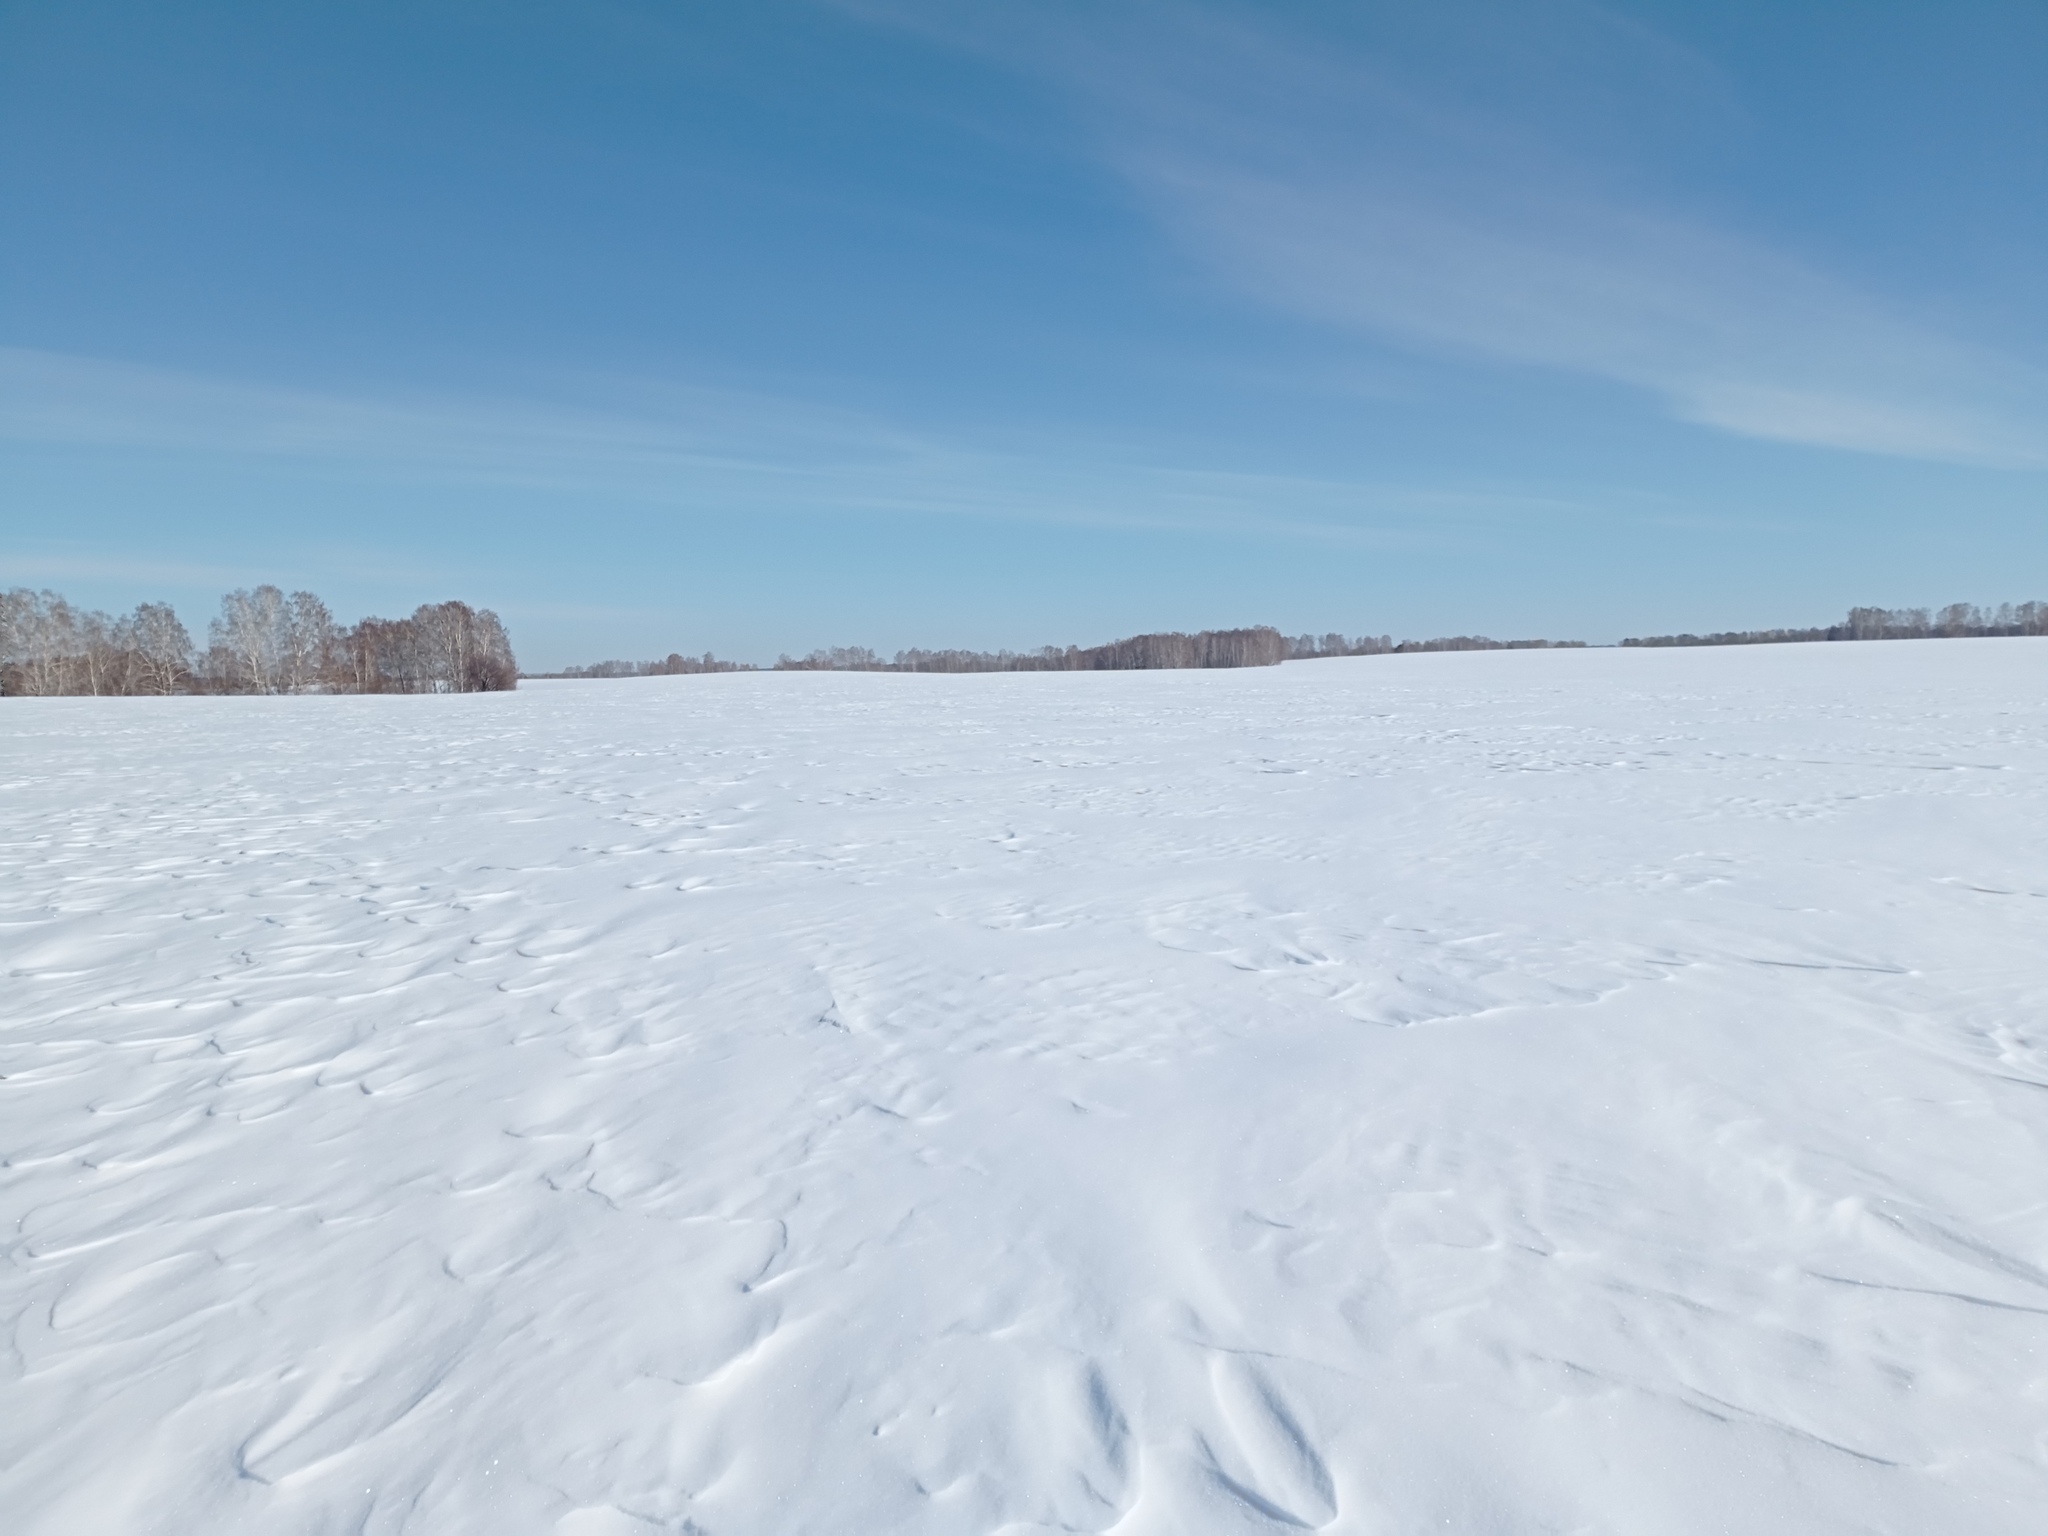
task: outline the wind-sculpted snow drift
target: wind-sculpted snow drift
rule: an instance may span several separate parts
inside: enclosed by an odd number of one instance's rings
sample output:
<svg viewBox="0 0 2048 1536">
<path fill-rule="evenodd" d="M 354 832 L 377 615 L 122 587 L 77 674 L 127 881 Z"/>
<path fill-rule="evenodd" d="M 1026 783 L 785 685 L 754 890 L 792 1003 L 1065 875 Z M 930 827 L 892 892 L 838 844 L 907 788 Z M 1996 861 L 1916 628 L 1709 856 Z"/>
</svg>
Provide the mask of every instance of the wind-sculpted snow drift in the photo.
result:
<svg viewBox="0 0 2048 1536">
<path fill-rule="evenodd" d="M 733 674 L 471 696 L 15 701 L 0 739 L 4 847 L 0 1507 L 10 1532 L 835 1533 L 900 1532 L 2036 1532 L 2048 1503 L 2048 649 L 2032 640 L 1735 650 L 1449 654 L 1224 672 L 976 675 Z"/>
</svg>

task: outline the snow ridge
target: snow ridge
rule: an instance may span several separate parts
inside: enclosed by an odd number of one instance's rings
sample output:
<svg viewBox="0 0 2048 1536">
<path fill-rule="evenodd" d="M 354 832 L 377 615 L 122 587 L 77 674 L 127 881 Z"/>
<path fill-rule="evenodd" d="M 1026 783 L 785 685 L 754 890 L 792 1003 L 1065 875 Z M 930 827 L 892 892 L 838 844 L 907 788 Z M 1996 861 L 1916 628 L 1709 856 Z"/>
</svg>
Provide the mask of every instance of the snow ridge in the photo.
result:
<svg viewBox="0 0 2048 1536">
<path fill-rule="evenodd" d="M 1452 654 L 1230 672 L 991 675 L 737 674 L 443 697 L 12 701 L 0 745 L 0 1243 L 0 1503 L 15 1531 L 698 1532 L 2033 1531 L 2048 1493 L 2048 1037 L 2048 722 L 2038 641 Z"/>
</svg>

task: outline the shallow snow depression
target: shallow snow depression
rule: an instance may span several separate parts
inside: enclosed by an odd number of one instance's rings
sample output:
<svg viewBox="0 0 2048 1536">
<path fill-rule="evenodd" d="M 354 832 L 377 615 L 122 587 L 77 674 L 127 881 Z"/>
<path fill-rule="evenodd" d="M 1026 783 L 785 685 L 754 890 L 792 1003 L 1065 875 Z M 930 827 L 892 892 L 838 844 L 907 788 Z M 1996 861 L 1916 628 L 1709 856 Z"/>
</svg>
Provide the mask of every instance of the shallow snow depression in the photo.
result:
<svg viewBox="0 0 2048 1536">
<path fill-rule="evenodd" d="M 0 1508 L 25 1532 L 1215 1532 L 2037 1532 L 2048 1508 L 2048 642 L 2017 641 L 1369 658 L 1246 672 L 945 677 L 782 674 L 532 686 L 513 696 L 5 702 L 0 708 L 3 1007 Z"/>
</svg>

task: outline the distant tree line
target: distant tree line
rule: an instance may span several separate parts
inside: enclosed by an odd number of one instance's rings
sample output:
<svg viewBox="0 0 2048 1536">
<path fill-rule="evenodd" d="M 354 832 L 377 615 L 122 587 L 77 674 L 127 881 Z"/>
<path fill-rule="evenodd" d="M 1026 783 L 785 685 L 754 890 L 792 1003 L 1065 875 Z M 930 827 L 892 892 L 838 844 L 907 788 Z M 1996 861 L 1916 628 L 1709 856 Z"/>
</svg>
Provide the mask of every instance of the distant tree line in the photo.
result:
<svg viewBox="0 0 2048 1536">
<path fill-rule="evenodd" d="M 672 653 L 663 660 L 634 662 L 610 660 L 579 667 L 569 667 L 557 672 L 521 674 L 529 677 L 549 679 L 607 679 L 636 677 L 740 672 L 758 670 L 750 664 L 721 660 L 707 652 L 701 658 Z"/>
<path fill-rule="evenodd" d="M 1286 640 L 1288 660 L 1299 660 L 1336 657 L 1437 652 L 1511 650 L 1566 648 L 1584 648 L 1587 642 L 1538 639 L 1499 641 L 1483 636 L 1457 636 L 1396 642 L 1386 635 L 1348 638 L 1336 632 L 1318 637 L 1306 634 Z"/>
<path fill-rule="evenodd" d="M 1046 647 L 1030 652 L 910 649 L 896 652 L 891 661 L 864 647 L 841 647 L 817 650 L 802 658 L 780 656 L 774 670 L 963 673 L 1229 668 L 1276 665 L 1287 658 L 1287 641 L 1276 629 L 1262 627 L 1192 633 L 1173 632 L 1144 634 L 1093 647 Z"/>
<path fill-rule="evenodd" d="M 1397 642 L 1389 635 L 1348 637 L 1339 633 L 1286 637 L 1269 626 L 1242 629 L 1140 635 L 1093 647 L 1046 647 L 1026 652 L 906 649 L 888 658 L 865 646 L 821 648 L 801 657 L 781 656 L 772 670 L 957 673 L 1114 670 L 1264 666 L 1290 660 L 1418 653 L 1585 648 L 1586 641 L 1534 639 L 1502 641 L 1483 636 L 1463 635 Z M 2048 603 L 2030 602 L 1987 609 L 1956 603 L 1940 610 L 1855 607 L 1842 623 L 1823 628 L 1670 635 L 1622 640 L 1627 647 L 1697 646 L 1822 641 L 2048 634 Z M 756 670 L 751 665 L 720 660 L 708 653 L 699 659 L 672 654 L 663 661 L 609 661 L 538 676 L 562 678 L 611 678 Z"/>
<path fill-rule="evenodd" d="M 1911 639 L 2048 635 L 2048 604 L 2036 601 L 1987 609 L 1960 602 L 1938 610 L 1853 607 L 1841 623 L 1821 628 L 1721 632 L 1705 635 L 1683 634 L 1623 639 L 1623 647 L 1674 647 Z"/>
<path fill-rule="evenodd" d="M 507 633 L 496 614 L 456 601 L 422 605 L 407 619 L 366 618 L 343 628 L 317 595 L 265 586 L 228 593 L 200 651 L 170 604 L 146 602 L 124 617 L 76 608 L 58 593 L 18 588 L 0 593 L 0 695 L 77 695 L 481 692 L 515 688 L 519 674 Z"/>
<path fill-rule="evenodd" d="M 1286 660 L 1422 652 L 1582 647 L 1585 642 L 1537 640 L 1497 641 L 1480 635 L 1396 642 L 1387 636 L 1349 638 L 1340 634 L 1285 636 L 1267 625 L 1249 628 L 1193 633 L 1167 632 L 1139 635 L 1093 647 L 1047 647 L 1025 652 L 907 649 L 888 657 L 864 646 L 821 648 L 801 657 L 781 656 L 772 670 L 955 673 L 1221 668 L 1274 665 Z M 748 664 L 723 661 L 708 654 L 699 659 L 672 654 L 664 661 L 610 661 L 533 676 L 556 678 L 612 678 L 756 670 Z"/>
</svg>

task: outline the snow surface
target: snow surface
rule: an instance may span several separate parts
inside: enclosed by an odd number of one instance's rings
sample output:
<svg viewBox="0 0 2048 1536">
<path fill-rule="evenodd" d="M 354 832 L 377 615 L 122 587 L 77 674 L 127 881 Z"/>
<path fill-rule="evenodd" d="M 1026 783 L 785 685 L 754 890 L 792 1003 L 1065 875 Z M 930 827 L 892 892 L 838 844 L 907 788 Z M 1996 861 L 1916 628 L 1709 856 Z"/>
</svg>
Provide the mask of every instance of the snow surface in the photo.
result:
<svg viewBox="0 0 2048 1536">
<path fill-rule="evenodd" d="M 1373 658 L 1242 672 L 945 677 L 782 674 L 530 686 L 509 697 L 6 701 L 0 708 L 0 1241 L 0 1524 L 17 1533 L 1214 1532 L 2041 1532 L 2048 1521 L 2048 642 L 2021 640 Z"/>
</svg>

